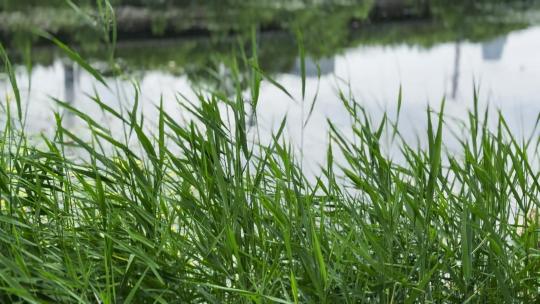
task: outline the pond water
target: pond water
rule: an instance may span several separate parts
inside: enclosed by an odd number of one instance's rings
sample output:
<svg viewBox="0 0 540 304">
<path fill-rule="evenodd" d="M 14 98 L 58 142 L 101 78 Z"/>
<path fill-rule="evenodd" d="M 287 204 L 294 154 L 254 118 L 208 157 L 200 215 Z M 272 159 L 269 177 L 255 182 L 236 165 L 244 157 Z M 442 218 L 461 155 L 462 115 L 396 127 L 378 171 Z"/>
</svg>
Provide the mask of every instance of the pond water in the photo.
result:
<svg viewBox="0 0 540 304">
<path fill-rule="evenodd" d="M 540 26 L 530 24 L 511 29 L 503 28 L 485 37 L 472 39 L 464 38 L 436 40 L 428 44 L 394 37 L 387 42 L 365 42 L 351 43 L 330 54 L 310 54 L 306 61 L 307 83 L 306 101 L 302 107 L 301 94 L 300 60 L 295 56 L 296 48 L 288 37 L 283 38 L 279 32 L 262 33 L 259 42 L 262 54 L 269 47 L 279 50 L 263 58 L 273 78 L 287 88 L 297 101 L 293 101 L 278 88 L 265 80 L 262 86 L 255 124 L 262 134 L 268 134 L 277 127 L 284 116 L 288 118 L 287 134 L 307 159 L 316 163 L 324 159 L 328 131 L 327 118 L 346 131 L 351 120 L 338 97 L 339 90 L 353 97 L 376 119 L 385 111 L 395 118 L 399 88 L 404 92 L 400 128 L 404 136 L 412 141 L 422 141 L 422 133 L 425 128 L 427 106 L 437 107 L 444 97 L 447 101 L 447 113 L 452 117 L 463 118 L 472 105 L 474 83 L 479 87 L 481 107 L 489 106 L 494 114 L 500 109 L 517 135 L 529 135 L 533 130 L 540 108 Z M 133 83 L 137 82 L 140 86 L 143 112 L 151 118 L 162 95 L 164 106 L 171 115 L 182 119 L 186 116 L 178 105 L 179 93 L 195 101 L 194 88 L 227 86 L 222 82 L 216 84 L 216 80 L 202 77 L 207 67 L 211 68 L 218 78 L 227 79 L 227 71 L 219 56 L 203 61 L 197 71 L 191 67 L 190 58 L 197 58 L 197 52 L 213 53 L 206 45 L 207 38 L 173 38 L 119 43 L 118 50 L 119 63 L 132 67 L 136 61 L 141 65 L 120 77 L 106 77 L 109 89 L 102 85 L 85 71 L 56 52 L 46 48 L 42 52 L 49 55 L 45 63 L 36 62 L 29 74 L 23 64 L 17 66 L 16 70 L 27 112 L 26 126 L 30 133 L 49 132 L 54 125 L 53 110 L 58 109 L 51 97 L 68 101 L 78 108 L 109 125 L 114 130 L 116 123 L 104 115 L 86 96 L 98 93 L 107 104 L 129 106 L 133 101 L 134 92 Z M 64 123 L 75 132 L 83 132 L 84 124 L 67 115 Z M 306 127 L 301 126 L 315 94 L 317 98 L 313 113 Z M 9 84 L 6 78 L 0 78 L 0 93 L 9 95 Z M 158 65 L 145 64 L 147 57 L 159 57 Z M 178 51 L 187 54 L 179 60 Z M 99 60 L 94 60 L 95 65 L 100 67 Z M 316 74 L 320 66 L 320 79 Z"/>
</svg>

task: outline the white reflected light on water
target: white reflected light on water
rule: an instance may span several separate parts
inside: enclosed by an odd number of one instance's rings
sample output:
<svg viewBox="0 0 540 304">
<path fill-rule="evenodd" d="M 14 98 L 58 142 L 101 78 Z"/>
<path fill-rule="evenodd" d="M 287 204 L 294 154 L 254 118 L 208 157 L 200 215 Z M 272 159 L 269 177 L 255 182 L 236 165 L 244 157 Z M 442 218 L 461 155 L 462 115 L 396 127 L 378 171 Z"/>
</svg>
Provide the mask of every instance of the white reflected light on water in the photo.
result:
<svg viewBox="0 0 540 304">
<path fill-rule="evenodd" d="M 308 77 L 307 82 L 308 92 L 304 109 L 271 84 L 265 82 L 261 89 L 257 123 L 263 135 L 278 125 L 284 115 L 288 116 L 288 132 L 296 146 L 300 146 L 302 135 L 304 156 L 308 160 L 318 162 L 324 159 L 328 127 L 326 122 L 328 118 L 338 126 L 346 129 L 350 124 L 350 118 L 338 98 L 338 88 L 350 94 L 376 118 L 385 110 L 394 118 L 399 87 L 403 87 L 403 102 L 400 129 L 411 141 L 425 128 L 427 104 L 437 108 L 444 96 L 447 100 L 447 113 L 461 118 L 472 104 L 473 80 L 480 86 L 480 103 L 503 112 L 513 130 L 519 135 L 530 133 L 540 110 L 540 27 L 534 27 L 481 43 L 460 42 L 440 44 L 428 49 L 401 45 L 393 46 L 361 46 L 349 49 L 335 57 L 320 62 L 323 75 L 320 80 L 317 102 L 307 128 L 301 129 L 301 118 L 305 116 L 318 83 L 317 77 Z M 54 123 L 52 112 L 56 107 L 48 96 L 71 100 L 78 109 L 108 124 L 114 131 L 115 126 L 84 94 L 94 95 L 94 88 L 106 103 L 117 104 L 119 100 L 124 104 L 133 102 L 133 84 L 127 80 L 109 79 L 110 90 L 99 84 L 88 74 L 58 58 L 51 67 L 36 66 L 31 73 L 32 90 L 27 93 L 28 83 L 23 67 L 18 69 L 19 85 L 28 104 L 27 128 L 31 133 L 51 130 Z M 195 101 L 188 77 L 171 75 L 158 71 L 146 71 L 140 81 L 142 95 L 141 102 L 144 113 L 151 114 L 162 94 L 165 108 L 171 116 L 181 118 L 183 114 L 174 96 L 178 91 Z M 300 101 L 301 78 L 296 68 L 289 73 L 276 76 L 276 80 L 289 90 Z M 67 117 L 66 125 L 76 132 L 85 127 Z M 9 93 L 9 85 L 4 78 L 0 83 L 1 93 Z M 308 75 L 314 75 L 314 64 L 308 61 Z"/>
<path fill-rule="evenodd" d="M 427 50 L 406 46 L 384 47 L 360 47 L 346 51 L 343 55 L 335 58 L 334 71 L 323 77 L 315 112 L 308 126 L 304 131 L 304 153 L 308 159 L 323 160 L 325 151 L 320 143 L 327 133 L 326 117 L 346 130 L 350 124 L 349 116 L 337 100 L 337 88 L 347 91 L 348 87 L 337 79 L 336 75 L 349 82 L 352 95 L 375 117 L 386 111 L 395 117 L 400 83 L 403 89 L 403 102 L 400 129 L 407 139 L 414 141 L 417 134 L 423 134 L 426 124 L 426 110 L 428 103 L 433 107 L 438 108 L 442 99 L 446 97 L 446 112 L 461 119 L 473 103 L 473 86 L 475 81 L 480 90 L 480 102 L 483 109 L 488 103 L 494 114 L 500 108 L 516 135 L 530 135 L 540 109 L 540 26 L 521 31 L 480 44 L 461 42 L 442 44 Z M 286 109 L 293 126 L 289 128 L 297 143 L 300 136 L 299 120 L 303 113 L 298 106 L 286 100 L 277 88 L 266 86 L 261 94 L 264 98 L 259 107 L 260 117 L 276 119 Z M 278 79 L 288 88 L 300 88 L 301 82 L 298 76 L 284 75 Z M 316 79 L 309 79 L 307 87 L 316 88 Z M 262 121 L 271 125 L 276 121 Z"/>
</svg>

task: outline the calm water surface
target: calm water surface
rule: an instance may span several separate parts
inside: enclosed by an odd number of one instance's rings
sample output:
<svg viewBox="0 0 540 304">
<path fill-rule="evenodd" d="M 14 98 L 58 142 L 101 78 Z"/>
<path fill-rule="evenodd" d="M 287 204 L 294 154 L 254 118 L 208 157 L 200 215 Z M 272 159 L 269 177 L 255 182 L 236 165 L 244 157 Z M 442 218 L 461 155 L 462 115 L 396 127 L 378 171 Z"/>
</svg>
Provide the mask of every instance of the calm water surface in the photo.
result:
<svg viewBox="0 0 540 304">
<path fill-rule="evenodd" d="M 504 113 L 514 131 L 520 135 L 530 135 L 540 109 L 540 27 L 530 27 L 477 43 L 462 41 L 438 44 L 428 48 L 396 44 L 389 46 L 357 46 L 346 49 L 334 56 L 318 60 L 321 71 L 321 79 L 317 79 L 316 62 L 307 58 L 307 103 L 302 107 L 300 102 L 293 101 L 277 88 L 269 83 L 264 81 L 261 91 L 256 123 L 263 138 L 276 128 L 284 116 L 288 117 L 288 134 L 299 149 L 302 144 L 305 158 L 316 162 L 323 161 L 327 139 L 327 118 L 345 130 L 350 124 L 350 118 L 338 98 L 339 90 L 351 95 L 372 114 L 375 120 L 385 111 L 395 116 L 399 86 L 403 87 L 403 103 L 400 128 L 405 137 L 413 141 L 420 137 L 425 127 L 427 104 L 436 108 L 444 97 L 447 101 L 447 111 L 452 116 L 463 119 L 466 110 L 472 105 L 473 82 L 479 86 L 481 104 Z M 151 119 L 161 95 L 167 112 L 181 120 L 187 117 L 178 106 L 178 92 L 195 101 L 193 89 L 197 84 L 184 74 L 174 74 L 161 70 L 144 70 L 135 77 L 107 78 L 110 89 L 98 83 L 87 73 L 63 58 L 55 58 L 51 64 L 34 66 L 29 76 L 23 65 L 17 68 L 18 81 L 27 105 L 27 128 L 31 133 L 50 132 L 54 124 L 52 113 L 57 107 L 51 97 L 72 101 L 73 105 L 113 128 L 117 127 L 115 121 L 105 116 L 85 95 L 97 92 L 105 102 L 114 105 L 131 105 L 134 96 L 133 81 L 140 83 L 143 110 Z M 277 73 L 274 77 L 299 100 L 301 83 L 298 58 L 290 70 Z M 301 128 L 302 120 L 318 87 L 318 96 L 314 111 L 306 128 Z M 65 124 L 75 132 L 83 132 L 84 124 L 66 114 Z M 3 77 L 0 82 L 1 94 L 9 94 L 9 83 Z M 173 66 L 177 63 L 172 60 L 168 64 Z"/>
</svg>

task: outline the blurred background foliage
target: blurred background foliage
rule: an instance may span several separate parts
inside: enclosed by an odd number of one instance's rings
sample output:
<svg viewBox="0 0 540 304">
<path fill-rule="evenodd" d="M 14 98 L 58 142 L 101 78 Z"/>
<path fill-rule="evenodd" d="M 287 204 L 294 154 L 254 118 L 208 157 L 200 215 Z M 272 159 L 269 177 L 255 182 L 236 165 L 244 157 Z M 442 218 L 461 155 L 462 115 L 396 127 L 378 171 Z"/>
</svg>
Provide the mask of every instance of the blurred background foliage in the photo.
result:
<svg viewBox="0 0 540 304">
<path fill-rule="evenodd" d="M 458 0 L 454 1 L 436 0 L 222 0 L 110 0 L 114 10 L 117 39 L 115 46 L 115 64 L 112 68 L 120 68 L 129 72 L 161 70 L 174 74 L 186 74 L 192 80 L 212 82 L 212 74 L 226 62 L 232 51 L 240 45 L 248 52 L 251 30 L 257 29 L 260 61 L 264 70 L 270 73 L 287 72 L 294 69 L 297 54 L 296 33 L 301 29 L 307 56 L 316 61 L 337 55 L 346 49 L 360 45 L 381 45 L 404 44 L 417 47 L 428 48 L 438 43 L 462 41 L 485 41 L 530 25 L 534 21 L 527 18 L 531 11 L 540 11 L 536 0 Z M 103 43 L 112 37 L 103 31 L 103 23 L 110 23 L 113 19 L 102 18 L 105 0 L 0 0 L 0 36 L 15 62 L 21 63 L 30 48 L 32 60 L 35 64 L 49 65 L 59 56 L 57 50 L 33 34 L 37 29 L 51 33 L 72 46 L 86 58 L 96 61 L 107 61 L 108 52 L 103 52 Z"/>
</svg>

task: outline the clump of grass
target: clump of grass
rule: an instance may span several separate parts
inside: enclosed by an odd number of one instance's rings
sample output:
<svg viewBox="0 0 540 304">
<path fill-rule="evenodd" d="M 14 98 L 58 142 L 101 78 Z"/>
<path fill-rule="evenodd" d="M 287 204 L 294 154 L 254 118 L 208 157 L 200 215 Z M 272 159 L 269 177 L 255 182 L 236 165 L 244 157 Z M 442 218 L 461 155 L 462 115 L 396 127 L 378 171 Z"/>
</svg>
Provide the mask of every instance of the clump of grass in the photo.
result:
<svg viewBox="0 0 540 304">
<path fill-rule="evenodd" d="M 284 136 L 285 120 L 266 146 L 249 140 L 245 117 L 249 115 L 240 91 L 231 98 L 218 94 L 203 94 L 195 104 L 180 104 L 194 119 L 182 124 L 158 106 L 157 127 L 149 132 L 136 105 L 130 111 L 118 111 L 104 104 L 97 95 L 93 99 L 103 111 L 123 124 L 123 139 L 74 107 L 59 103 L 87 124 L 90 137 L 85 140 L 62 125 L 62 115 L 56 115 L 56 132 L 52 138 L 43 137 L 41 148 L 33 143 L 13 124 L 10 106 L 5 108 L 6 119 L 0 142 L 0 303 L 28 303 L 322 303 L 509 302 L 532 303 L 539 301 L 540 275 L 538 210 L 539 196 L 537 141 L 514 138 L 501 114 L 496 129 L 490 129 L 478 109 L 476 98 L 466 128 L 470 137 L 460 138 L 461 153 L 445 154 L 444 106 L 437 112 L 428 109 L 427 148 L 416 147 L 403 140 L 396 125 L 385 117 L 375 125 L 357 102 L 342 98 L 352 120 L 352 138 L 329 122 L 332 142 L 328 147 L 327 160 L 313 182 L 304 175 L 295 152 Z M 395 163 L 383 151 L 381 140 L 386 132 L 391 133 L 404 161 Z M 255 97 L 263 75 L 255 74 L 251 86 Z M 77 151 L 81 158 L 70 157 L 67 151 Z M 256 63 L 252 72 L 259 73 Z"/>
</svg>

